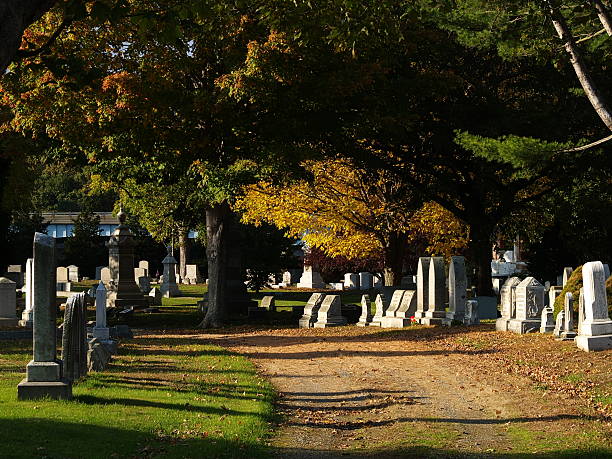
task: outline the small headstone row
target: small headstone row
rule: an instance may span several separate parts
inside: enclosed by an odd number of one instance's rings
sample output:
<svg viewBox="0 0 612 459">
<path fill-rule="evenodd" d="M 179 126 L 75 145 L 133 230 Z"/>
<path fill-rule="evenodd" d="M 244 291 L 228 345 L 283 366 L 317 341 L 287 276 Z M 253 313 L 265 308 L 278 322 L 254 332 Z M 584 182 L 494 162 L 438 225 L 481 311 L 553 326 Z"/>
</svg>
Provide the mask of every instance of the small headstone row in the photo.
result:
<svg viewBox="0 0 612 459">
<path fill-rule="evenodd" d="M 345 325 L 347 322 L 346 318 L 341 315 L 341 299 L 339 295 L 327 295 L 320 293 L 313 293 L 304 307 L 304 312 L 298 323 L 300 328 L 322 328 Z"/>
</svg>

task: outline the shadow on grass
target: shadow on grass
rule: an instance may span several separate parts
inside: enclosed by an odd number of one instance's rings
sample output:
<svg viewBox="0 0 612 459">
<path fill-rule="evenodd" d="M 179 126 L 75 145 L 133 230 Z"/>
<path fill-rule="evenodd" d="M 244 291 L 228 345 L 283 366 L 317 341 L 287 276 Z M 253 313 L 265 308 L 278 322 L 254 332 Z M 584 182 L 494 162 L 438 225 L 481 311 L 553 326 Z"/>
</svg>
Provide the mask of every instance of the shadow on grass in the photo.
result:
<svg viewBox="0 0 612 459">
<path fill-rule="evenodd" d="M 181 439 L 173 436 L 118 427 L 111 427 L 89 424 L 85 421 L 77 423 L 66 422 L 58 419 L 30 418 L 9 419 L 0 419 L 0 435 L 11 440 L 0 443 L 0 457 L 5 458 L 86 458 L 90 459 L 115 457 L 120 458 L 179 457 L 268 457 L 265 446 L 258 444 L 228 440 L 217 437 L 208 437 L 204 431 L 200 438 Z"/>
</svg>

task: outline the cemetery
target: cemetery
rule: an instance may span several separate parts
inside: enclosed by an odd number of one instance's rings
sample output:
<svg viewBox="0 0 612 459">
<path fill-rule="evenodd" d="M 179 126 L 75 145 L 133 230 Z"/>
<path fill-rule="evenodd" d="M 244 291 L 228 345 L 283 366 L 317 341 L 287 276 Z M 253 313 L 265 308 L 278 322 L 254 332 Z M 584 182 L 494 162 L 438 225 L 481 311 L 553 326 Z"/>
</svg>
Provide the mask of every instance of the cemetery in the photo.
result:
<svg viewBox="0 0 612 459">
<path fill-rule="evenodd" d="M 612 3 L 602 0 L 587 2 L 299 2 L 197 2 L 8 0 L 0 6 L 0 434 L 0 458 L 268 458 L 610 458 L 612 451 L 612 120 L 609 56 L 612 49 Z"/>
</svg>

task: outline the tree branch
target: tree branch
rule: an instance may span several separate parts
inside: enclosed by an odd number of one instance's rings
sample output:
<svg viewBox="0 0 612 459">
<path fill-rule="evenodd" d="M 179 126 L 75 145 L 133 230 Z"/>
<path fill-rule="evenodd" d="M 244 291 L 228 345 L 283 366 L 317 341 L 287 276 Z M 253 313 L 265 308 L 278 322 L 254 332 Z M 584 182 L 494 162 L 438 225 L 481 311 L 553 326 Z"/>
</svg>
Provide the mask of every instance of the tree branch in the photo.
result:
<svg viewBox="0 0 612 459">
<path fill-rule="evenodd" d="M 28 50 L 30 49 L 22 50 L 18 50 L 16 54 L 16 58 L 32 57 L 46 52 L 57 39 L 62 32 L 72 23 L 73 19 L 66 17 L 54 32 L 49 38 L 43 45 L 36 49 Z"/>
</svg>

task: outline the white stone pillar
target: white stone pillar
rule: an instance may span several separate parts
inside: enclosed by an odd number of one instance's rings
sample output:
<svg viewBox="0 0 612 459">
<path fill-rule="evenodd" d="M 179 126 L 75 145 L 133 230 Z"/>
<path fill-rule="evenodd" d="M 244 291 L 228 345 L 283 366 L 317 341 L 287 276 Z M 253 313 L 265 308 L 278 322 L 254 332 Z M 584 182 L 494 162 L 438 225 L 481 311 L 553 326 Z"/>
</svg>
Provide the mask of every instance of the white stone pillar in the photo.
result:
<svg viewBox="0 0 612 459">
<path fill-rule="evenodd" d="M 584 263 L 582 272 L 583 278 L 583 286 L 584 318 L 579 328 L 579 334 L 576 339 L 577 346 L 586 351 L 591 351 L 608 349 L 612 348 L 612 320 L 609 319 L 605 282 L 605 273 L 603 265 L 600 261 Z"/>
<path fill-rule="evenodd" d="M 95 304 L 96 306 L 96 324 L 93 330 L 93 337 L 103 340 L 109 340 L 110 336 L 106 321 L 106 301 L 107 293 L 104 284 L 100 281 L 96 290 Z"/>
<path fill-rule="evenodd" d="M 31 328 L 33 324 L 33 287 L 34 283 L 33 276 L 33 258 L 29 258 L 26 262 L 25 291 L 25 308 L 22 314 L 22 318 L 19 323 L 19 325 L 24 327 Z"/>
</svg>

